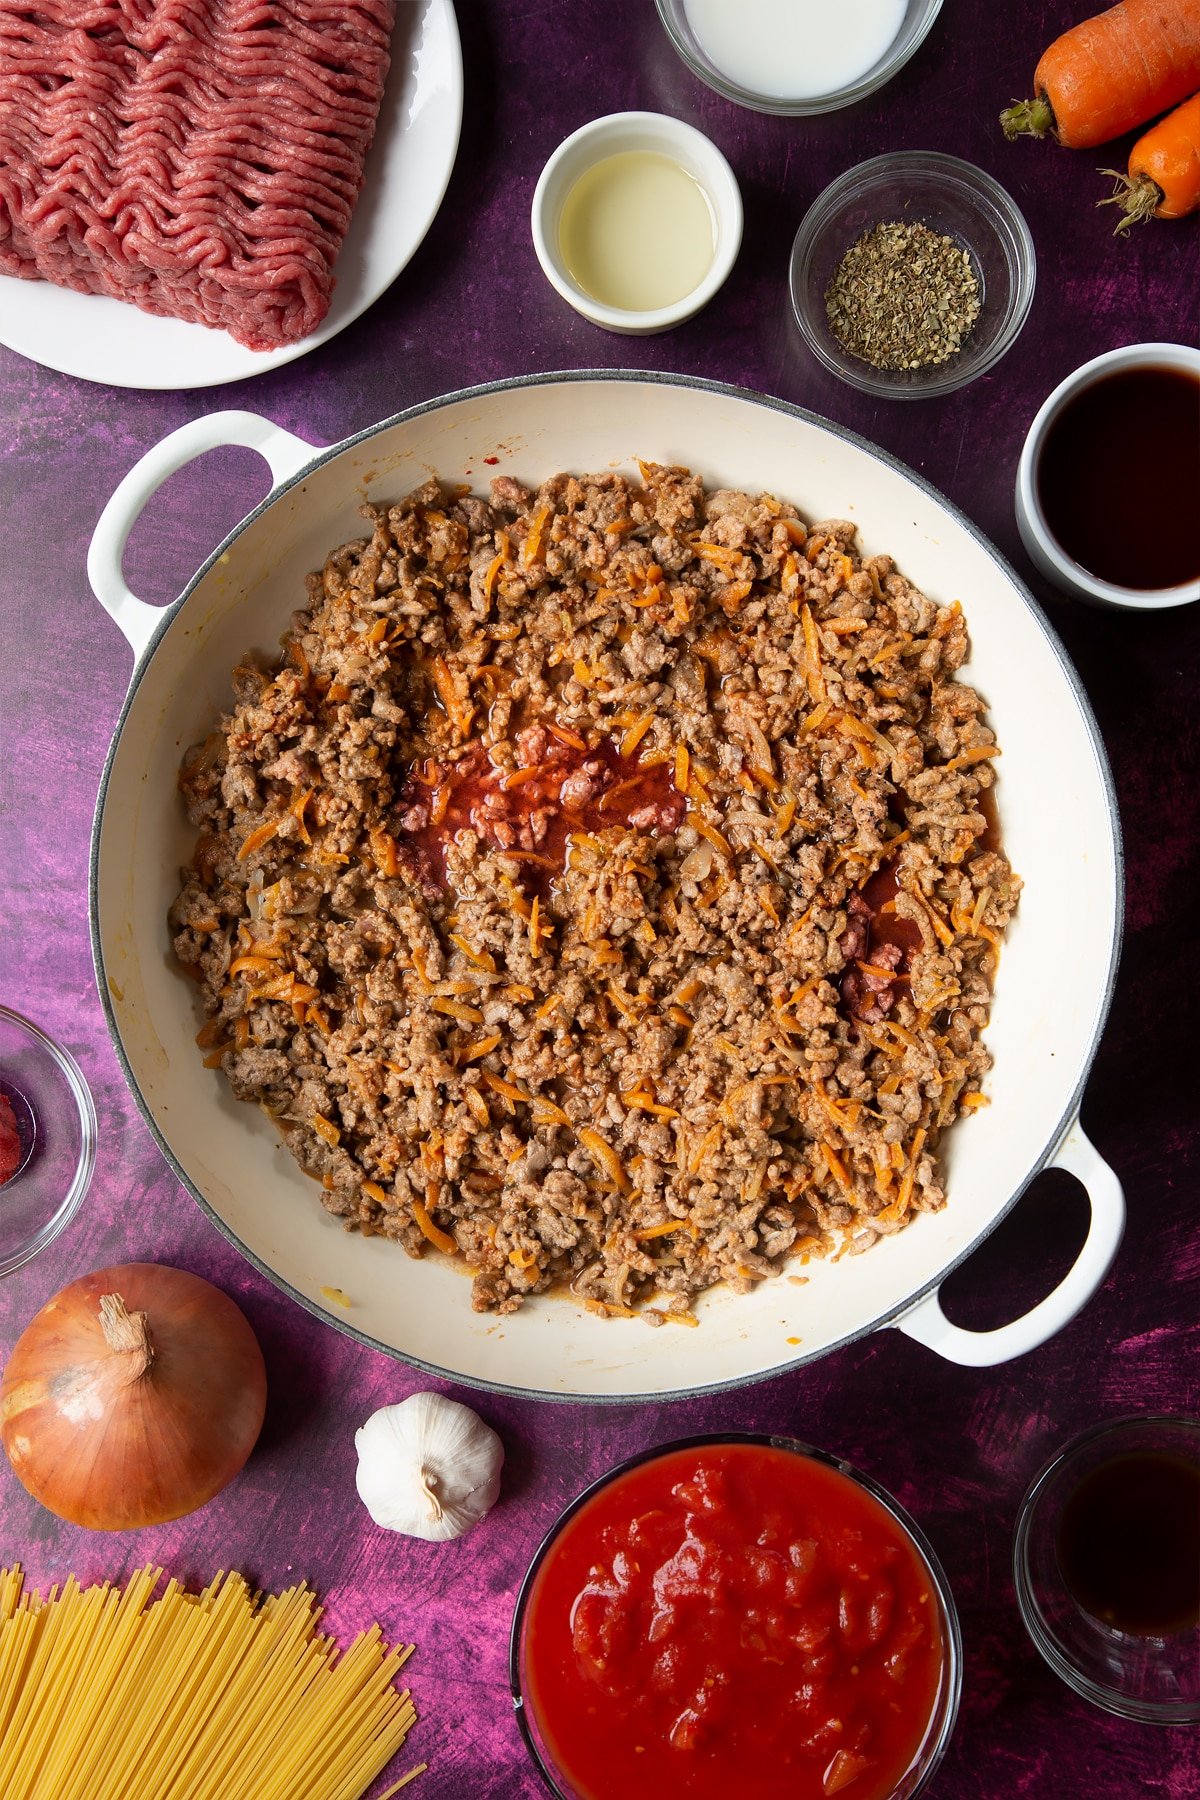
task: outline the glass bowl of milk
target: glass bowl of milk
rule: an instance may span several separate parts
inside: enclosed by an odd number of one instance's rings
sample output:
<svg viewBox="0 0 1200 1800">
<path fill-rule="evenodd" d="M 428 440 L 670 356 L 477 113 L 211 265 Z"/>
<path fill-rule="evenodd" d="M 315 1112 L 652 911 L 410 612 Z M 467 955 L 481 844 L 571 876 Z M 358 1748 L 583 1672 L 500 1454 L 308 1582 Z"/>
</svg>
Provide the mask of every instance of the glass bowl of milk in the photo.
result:
<svg viewBox="0 0 1200 1800">
<path fill-rule="evenodd" d="M 922 44 L 941 8 L 942 0 L 655 0 L 660 18 L 679 56 L 704 83 L 736 103 L 761 112 L 800 116 L 824 113 L 855 103 L 888 82 Z"/>
</svg>

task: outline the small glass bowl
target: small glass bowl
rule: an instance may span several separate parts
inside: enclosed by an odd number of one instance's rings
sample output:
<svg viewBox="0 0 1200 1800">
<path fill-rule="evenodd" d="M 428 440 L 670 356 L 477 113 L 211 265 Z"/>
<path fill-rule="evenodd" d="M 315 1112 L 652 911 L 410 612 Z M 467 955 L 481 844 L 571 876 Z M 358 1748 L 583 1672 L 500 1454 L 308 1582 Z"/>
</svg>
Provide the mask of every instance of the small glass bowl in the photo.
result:
<svg viewBox="0 0 1200 1800">
<path fill-rule="evenodd" d="M 912 151 L 887 153 L 856 166 L 832 182 L 811 205 L 797 233 L 791 256 L 790 286 L 793 309 L 806 344 L 829 371 L 862 391 L 896 399 L 918 399 L 952 392 L 994 367 L 1011 347 L 1027 319 L 1035 290 L 1036 260 L 1032 238 L 1022 214 L 1002 187 L 976 166 L 939 152 Z M 844 253 L 856 240 L 882 222 L 920 223 L 955 240 L 969 255 L 980 293 L 981 312 L 960 350 L 945 362 L 911 370 L 878 369 L 841 348 L 826 319 L 826 292 Z"/>
<path fill-rule="evenodd" d="M 938 1690 L 925 1734 L 908 1768 L 887 1800 L 913 1800 L 925 1790 L 944 1754 L 954 1730 L 961 1694 L 963 1654 L 957 1611 L 945 1572 L 920 1528 L 891 1495 L 874 1480 L 840 1458 L 793 1438 L 759 1433 L 725 1432 L 692 1436 L 653 1447 L 617 1465 L 588 1486 L 561 1514 L 537 1549 L 518 1593 L 510 1641 L 510 1684 L 518 1726 L 534 1765 L 553 1800 L 580 1800 L 576 1791 L 556 1765 L 525 1694 L 524 1647 L 526 1617 L 535 1582 L 565 1527 L 599 1492 L 637 1468 L 677 1452 L 717 1445 L 742 1444 L 765 1446 L 819 1462 L 861 1488 L 886 1510 L 907 1537 L 926 1568 L 937 1604 L 944 1660 Z"/>
<path fill-rule="evenodd" d="M 1059 1561 L 1058 1535 L 1064 1507 L 1089 1475 L 1113 1462 L 1138 1452 L 1165 1455 L 1200 1466 L 1200 1418 L 1142 1415 L 1104 1422 L 1073 1439 L 1043 1468 L 1027 1492 L 1019 1512 L 1014 1541 L 1014 1582 L 1022 1619 L 1036 1648 L 1055 1673 L 1083 1698 L 1109 1712 L 1138 1722 L 1179 1725 L 1200 1723 L 1200 1622 L 1162 1635 L 1125 1632 L 1086 1611 L 1066 1587 Z"/>
<path fill-rule="evenodd" d="M 677 54 L 699 80 L 734 103 L 759 112 L 800 117 L 827 113 L 855 103 L 885 85 L 909 60 L 924 41 L 940 11 L 943 0 L 908 0 L 898 33 L 883 56 L 857 79 L 824 94 L 793 98 L 760 91 L 741 83 L 719 67 L 703 46 L 688 15 L 686 0 L 655 0 L 660 20 Z"/>
<path fill-rule="evenodd" d="M 0 1089 L 12 1107 L 23 1157 L 14 1174 L 0 1186 L 0 1276 L 9 1274 L 31 1260 L 58 1235 L 78 1210 L 90 1183 L 95 1159 L 97 1127 L 92 1096 L 74 1058 L 30 1021 L 0 1005 Z"/>
</svg>

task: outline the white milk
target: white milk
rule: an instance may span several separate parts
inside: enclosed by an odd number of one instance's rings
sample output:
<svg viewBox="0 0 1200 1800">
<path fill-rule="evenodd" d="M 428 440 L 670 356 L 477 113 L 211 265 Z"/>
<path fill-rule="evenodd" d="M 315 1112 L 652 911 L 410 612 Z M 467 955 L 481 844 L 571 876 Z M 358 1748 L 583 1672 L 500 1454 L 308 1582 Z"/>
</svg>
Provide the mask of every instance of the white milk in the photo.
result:
<svg viewBox="0 0 1200 1800">
<path fill-rule="evenodd" d="M 747 90 L 776 99 L 811 99 L 836 91 L 864 76 L 885 54 L 901 30 L 906 10 L 906 0 L 684 0 L 685 13 L 698 41 L 715 66 L 732 81 Z"/>
</svg>

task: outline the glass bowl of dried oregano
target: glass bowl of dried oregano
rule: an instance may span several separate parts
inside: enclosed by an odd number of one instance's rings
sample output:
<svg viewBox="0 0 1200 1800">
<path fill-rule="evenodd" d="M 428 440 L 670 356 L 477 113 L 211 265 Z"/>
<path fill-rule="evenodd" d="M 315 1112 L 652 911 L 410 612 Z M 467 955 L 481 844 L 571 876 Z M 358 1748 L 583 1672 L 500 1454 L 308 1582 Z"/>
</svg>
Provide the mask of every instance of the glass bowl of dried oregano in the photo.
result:
<svg viewBox="0 0 1200 1800">
<path fill-rule="evenodd" d="M 804 218 L 792 249 L 790 280 L 792 304 L 806 344 L 829 371 L 867 393 L 913 400 L 952 392 L 994 367 L 1014 342 L 1029 314 L 1037 272 L 1034 245 L 1024 218 L 1005 190 L 982 170 L 960 159 L 934 152 L 914 151 L 882 155 L 845 172 L 819 195 Z"/>
</svg>

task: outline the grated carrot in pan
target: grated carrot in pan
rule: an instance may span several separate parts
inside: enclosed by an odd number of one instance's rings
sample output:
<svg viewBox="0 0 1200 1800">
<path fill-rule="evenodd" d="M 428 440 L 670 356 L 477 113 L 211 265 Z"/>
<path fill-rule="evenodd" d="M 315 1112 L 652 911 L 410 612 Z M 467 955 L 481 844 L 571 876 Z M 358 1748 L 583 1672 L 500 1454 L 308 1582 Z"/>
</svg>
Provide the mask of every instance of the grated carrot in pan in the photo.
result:
<svg viewBox="0 0 1200 1800">
<path fill-rule="evenodd" d="M 896 1205 L 901 1208 L 906 1207 L 911 1197 L 918 1162 L 926 1136 L 926 1128 L 922 1126 L 916 1130 L 904 1175 L 902 1179 Z"/>
<path fill-rule="evenodd" d="M 823 1142 L 819 1147 L 830 1173 L 847 1194 L 854 1194 L 853 1185 L 845 1166 L 832 1146 Z"/>
<path fill-rule="evenodd" d="M 467 739 L 475 712 L 449 668 L 443 656 L 439 654 L 432 659 L 431 670 L 436 692 L 448 717 L 463 740 Z"/>
<path fill-rule="evenodd" d="M 542 551 L 545 528 L 551 516 L 551 507 L 543 506 L 534 516 L 527 534 L 521 548 L 521 559 L 523 566 L 529 567 L 537 560 Z"/>
<path fill-rule="evenodd" d="M 521 1101 L 527 1103 L 534 1097 L 524 1088 L 486 1070 L 481 1072 L 484 1082 L 503 1097 L 511 1101 Z"/>
<path fill-rule="evenodd" d="M 619 754 L 624 759 L 630 758 L 641 741 L 654 723 L 655 716 L 652 711 L 646 711 L 624 732 L 619 749 Z"/>
<path fill-rule="evenodd" d="M 458 1245 L 455 1239 L 440 1229 L 434 1222 L 427 1206 L 420 1201 L 414 1200 L 409 1204 L 414 1220 L 422 1234 L 434 1247 L 445 1254 L 452 1255 L 458 1252 Z"/>
<path fill-rule="evenodd" d="M 465 1086 L 462 1091 L 464 1101 L 479 1124 L 485 1128 L 491 1125 L 491 1116 L 486 1101 L 477 1088 L 470 1086 Z"/>
<path fill-rule="evenodd" d="M 278 833 L 283 820 L 278 817 L 266 821 L 253 829 L 243 841 L 237 853 L 237 861 L 243 861 L 268 842 Z"/>
<path fill-rule="evenodd" d="M 510 907 L 523 919 L 528 922 L 531 916 L 531 909 L 524 895 L 516 885 L 508 876 L 501 874 L 499 880 L 508 900 Z"/>
<path fill-rule="evenodd" d="M 430 1001 L 430 1009 L 443 1014 L 463 1023 L 476 1024 L 483 1024 L 484 1014 L 477 1008 L 440 995 Z"/>
<path fill-rule="evenodd" d="M 688 783 L 688 792 L 698 796 L 704 804 L 712 807 L 713 803 L 708 784 L 712 779 L 711 772 L 703 769 L 693 761 L 690 769 Z"/>
<path fill-rule="evenodd" d="M 392 835 L 379 826 L 371 831 L 369 839 L 372 855 L 381 873 L 388 878 L 395 877 L 399 872 L 399 860 L 396 842 Z"/>
<path fill-rule="evenodd" d="M 578 1129 L 576 1135 L 581 1146 L 586 1149 L 598 1166 L 611 1181 L 615 1183 L 621 1193 L 628 1194 L 632 1189 L 628 1176 L 619 1156 L 599 1133 L 589 1126 Z"/>
<path fill-rule="evenodd" d="M 531 1101 L 534 1111 L 559 1124 L 569 1126 L 573 1124 L 569 1114 L 557 1103 L 542 1095 L 533 1095 Z"/>
<path fill-rule="evenodd" d="M 230 976 L 245 972 L 250 972 L 267 976 L 274 976 L 277 972 L 276 960 L 257 953 L 251 953 L 239 956 L 231 961 L 228 972 Z"/>
<path fill-rule="evenodd" d="M 486 602 L 490 603 L 494 593 L 499 574 L 507 559 L 503 550 L 496 554 L 490 563 L 485 574 L 483 586 L 483 596 Z"/>
<path fill-rule="evenodd" d="M 753 585 L 752 580 L 745 579 L 732 582 L 717 594 L 718 602 L 726 613 L 733 613 L 740 609 L 741 605 L 751 594 Z"/>
<path fill-rule="evenodd" d="M 686 1221 L 670 1218 L 657 1224 L 636 1230 L 634 1234 L 635 1238 L 638 1242 L 650 1241 L 676 1232 L 686 1228 Z"/>
<path fill-rule="evenodd" d="M 542 778 L 544 772 L 538 765 L 518 768 L 506 774 L 501 781 L 501 790 L 508 791 Z"/>
<path fill-rule="evenodd" d="M 775 926 L 779 927 L 781 922 L 777 911 L 765 888 L 758 888 L 756 892 L 761 906 Z"/>
<path fill-rule="evenodd" d="M 632 1109 L 645 1111 L 653 1116 L 668 1119 L 680 1117 L 677 1109 L 661 1105 L 656 1100 L 653 1088 L 645 1077 L 638 1087 L 622 1092 L 621 1098 L 625 1105 Z"/>
<path fill-rule="evenodd" d="M 290 1004 L 300 1001 L 306 1002 L 318 999 L 319 991 L 316 987 L 297 981 L 294 974 L 289 973 L 271 980 L 252 990 L 246 995 L 246 1005 L 253 1004 L 264 1000 L 279 1001 Z"/>
<path fill-rule="evenodd" d="M 732 849 L 727 839 L 718 829 L 710 824 L 695 810 L 689 808 L 685 816 L 685 823 L 691 826 L 697 833 L 711 844 L 727 859 L 732 858 Z"/>
<path fill-rule="evenodd" d="M 942 766 L 949 772 L 956 772 L 985 760 L 994 758 L 1001 754 L 999 746 L 993 744 L 976 746 L 961 753 Z"/>
<path fill-rule="evenodd" d="M 486 971 L 492 973 L 496 972 L 495 958 L 488 951 L 475 948 L 461 934 L 449 933 L 451 942 L 472 962 Z"/>
</svg>

